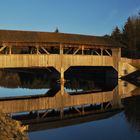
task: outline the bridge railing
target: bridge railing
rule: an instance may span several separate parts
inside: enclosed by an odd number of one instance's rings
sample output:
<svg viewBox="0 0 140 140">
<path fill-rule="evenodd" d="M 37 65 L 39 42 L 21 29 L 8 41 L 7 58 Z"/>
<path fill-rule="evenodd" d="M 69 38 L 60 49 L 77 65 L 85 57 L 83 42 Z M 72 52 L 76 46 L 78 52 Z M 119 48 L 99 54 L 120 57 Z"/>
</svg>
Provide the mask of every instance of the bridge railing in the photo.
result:
<svg viewBox="0 0 140 140">
<path fill-rule="evenodd" d="M 40 54 L 36 55 L 38 54 L 11 54 L 9 55 L 0 55 L 0 68 L 12 68 L 37 67 L 53 67 L 57 69 L 57 70 L 61 68 L 62 67 L 67 68 L 71 66 L 113 66 L 113 57 L 111 56 L 106 56 L 88 55 L 71 55 L 49 54 L 51 55 Z"/>
</svg>

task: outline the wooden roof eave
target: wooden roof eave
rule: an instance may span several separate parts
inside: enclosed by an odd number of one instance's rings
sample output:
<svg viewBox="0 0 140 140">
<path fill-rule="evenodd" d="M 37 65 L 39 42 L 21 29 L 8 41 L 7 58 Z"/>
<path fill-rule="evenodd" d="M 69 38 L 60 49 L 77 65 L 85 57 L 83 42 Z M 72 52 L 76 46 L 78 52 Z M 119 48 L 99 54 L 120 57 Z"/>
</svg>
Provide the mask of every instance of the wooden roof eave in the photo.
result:
<svg viewBox="0 0 140 140">
<path fill-rule="evenodd" d="M 40 46 L 42 45 L 44 47 L 59 47 L 61 43 L 64 48 L 78 47 L 82 47 L 82 46 L 86 49 L 90 49 L 95 48 L 100 49 L 98 48 L 103 49 L 101 48 L 106 49 L 116 48 L 116 46 L 108 45 L 91 44 L 83 44 L 71 43 L 67 43 L 61 42 L 63 43 L 57 42 L 28 42 L 14 41 L 10 42 L 12 41 L 4 41 L 0 42 L 1 47 L 3 44 L 4 44 L 8 46 L 21 47 L 19 46 L 23 47 L 26 46 L 24 47 L 33 46 L 39 45 Z M 118 46 L 117 48 L 119 48 Z"/>
</svg>

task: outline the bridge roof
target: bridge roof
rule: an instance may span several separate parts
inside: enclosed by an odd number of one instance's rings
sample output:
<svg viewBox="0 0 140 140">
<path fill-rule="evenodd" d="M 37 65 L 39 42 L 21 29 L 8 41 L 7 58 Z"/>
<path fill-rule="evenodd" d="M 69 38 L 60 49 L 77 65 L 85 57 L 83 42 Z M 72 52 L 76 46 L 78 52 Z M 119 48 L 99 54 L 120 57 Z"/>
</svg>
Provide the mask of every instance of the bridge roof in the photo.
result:
<svg viewBox="0 0 140 140">
<path fill-rule="evenodd" d="M 92 45 L 106 47 L 120 47 L 120 44 L 111 39 L 106 37 L 92 36 L 88 35 L 72 34 L 63 33 L 47 32 L 28 31 L 10 30 L 0 30 L 0 42 L 24 42 L 29 43 L 27 42 L 38 43 L 58 43 L 73 44 L 88 45 Z"/>
</svg>

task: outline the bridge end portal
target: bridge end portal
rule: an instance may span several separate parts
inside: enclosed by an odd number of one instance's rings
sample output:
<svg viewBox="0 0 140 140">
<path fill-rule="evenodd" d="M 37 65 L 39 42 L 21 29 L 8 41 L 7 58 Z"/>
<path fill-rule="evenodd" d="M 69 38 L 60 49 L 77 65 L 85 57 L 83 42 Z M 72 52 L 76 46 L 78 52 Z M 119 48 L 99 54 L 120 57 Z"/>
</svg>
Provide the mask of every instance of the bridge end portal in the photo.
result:
<svg viewBox="0 0 140 140">
<path fill-rule="evenodd" d="M 118 72 L 119 78 L 126 76 L 138 70 L 138 68 L 134 65 L 133 64 L 133 59 L 123 58 L 122 57 L 119 63 L 119 68 Z"/>
</svg>

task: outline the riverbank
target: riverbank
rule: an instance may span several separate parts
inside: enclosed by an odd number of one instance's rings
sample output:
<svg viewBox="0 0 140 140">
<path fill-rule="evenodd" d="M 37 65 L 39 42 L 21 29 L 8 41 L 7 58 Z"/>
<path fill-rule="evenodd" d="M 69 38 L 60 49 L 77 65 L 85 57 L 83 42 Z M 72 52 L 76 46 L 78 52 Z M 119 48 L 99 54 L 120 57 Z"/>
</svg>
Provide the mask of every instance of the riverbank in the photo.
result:
<svg viewBox="0 0 140 140">
<path fill-rule="evenodd" d="M 0 111 L 0 140 L 28 140 L 28 139 L 27 135 L 25 131 L 27 130 L 27 126 L 21 126 L 20 122 L 18 121 L 13 120 L 7 115 L 6 115 Z"/>
</svg>

